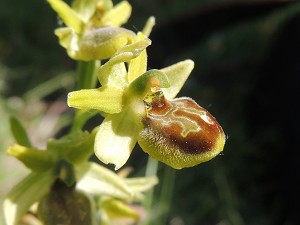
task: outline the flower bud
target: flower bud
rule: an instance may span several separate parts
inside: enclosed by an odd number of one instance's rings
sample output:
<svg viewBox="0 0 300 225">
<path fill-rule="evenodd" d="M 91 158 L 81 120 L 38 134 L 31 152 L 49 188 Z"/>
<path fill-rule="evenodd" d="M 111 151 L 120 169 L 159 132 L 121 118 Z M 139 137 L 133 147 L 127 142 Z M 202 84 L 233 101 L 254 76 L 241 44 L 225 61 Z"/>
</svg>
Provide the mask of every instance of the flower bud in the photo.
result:
<svg viewBox="0 0 300 225">
<path fill-rule="evenodd" d="M 221 127 L 214 117 L 206 110 L 200 106 L 193 100 L 187 97 L 179 98 L 169 101 L 163 95 L 162 91 L 159 91 L 149 96 L 144 99 L 147 112 L 147 116 L 143 120 L 144 127 L 140 133 L 138 142 L 144 151 L 154 158 L 163 162 L 176 169 L 180 169 L 186 167 L 191 167 L 203 162 L 210 160 L 222 151 L 225 143 L 225 136 Z"/>
</svg>

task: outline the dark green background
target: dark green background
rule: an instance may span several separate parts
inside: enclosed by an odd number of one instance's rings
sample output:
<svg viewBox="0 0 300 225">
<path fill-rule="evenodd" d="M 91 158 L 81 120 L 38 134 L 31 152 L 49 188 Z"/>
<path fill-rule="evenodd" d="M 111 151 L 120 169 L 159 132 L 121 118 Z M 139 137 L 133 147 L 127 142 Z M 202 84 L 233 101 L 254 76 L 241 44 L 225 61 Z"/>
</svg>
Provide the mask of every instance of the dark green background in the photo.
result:
<svg viewBox="0 0 300 225">
<path fill-rule="evenodd" d="M 252 225 L 263 224 L 270 225 L 279 224 L 290 225 L 298 223 L 299 187 L 299 131 L 300 123 L 298 110 L 300 91 L 300 5 L 295 2 L 281 1 L 234 1 L 150 0 L 130 1 L 133 7 L 132 17 L 125 27 L 134 30 L 141 30 L 147 18 L 152 15 L 156 17 L 157 24 L 151 34 L 152 44 L 149 48 L 149 68 L 160 68 L 188 58 L 195 61 L 195 68 L 179 96 L 191 96 L 215 116 L 223 127 L 228 139 L 223 153 L 211 161 L 192 168 L 174 172 L 160 164 L 159 174 L 161 178 L 160 185 L 155 192 L 155 203 L 159 204 L 166 173 L 176 177 L 171 203 L 164 208 L 166 224 L 179 225 L 208 225 L 215 224 Z M 75 70 L 76 65 L 59 45 L 52 31 L 58 26 L 56 15 L 45 1 L 39 0 L 1 0 L 0 5 L 0 62 L 1 68 L 0 101 L 16 95 L 21 96 L 32 88 L 65 71 Z M 130 159 L 129 164 L 134 166 L 136 174 L 143 169 L 148 157 L 137 146 Z M 68 90 L 61 88 L 43 98 L 46 102 L 65 100 Z M 99 119 L 95 118 L 87 127 L 94 126 Z"/>
</svg>

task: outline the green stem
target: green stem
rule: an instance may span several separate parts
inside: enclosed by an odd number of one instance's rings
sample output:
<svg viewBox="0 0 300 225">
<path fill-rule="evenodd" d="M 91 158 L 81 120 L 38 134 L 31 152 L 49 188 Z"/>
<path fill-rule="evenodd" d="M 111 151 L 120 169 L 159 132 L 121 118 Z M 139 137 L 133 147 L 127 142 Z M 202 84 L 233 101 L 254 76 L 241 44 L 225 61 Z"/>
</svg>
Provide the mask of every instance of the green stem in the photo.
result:
<svg viewBox="0 0 300 225">
<path fill-rule="evenodd" d="M 95 88 L 97 80 L 97 69 L 100 65 L 100 61 L 87 61 L 89 62 L 82 61 L 78 61 L 77 74 L 77 88 L 78 90 L 82 89 L 86 89 Z"/>
<path fill-rule="evenodd" d="M 154 189 L 149 190 L 146 194 L 146 198 L 144 202 L 144 207 L 149 216 L 148 216 L 147 220 L 142 224 L 144 225 L 153 224 L 154 222 L 159 225 L 163 225 L 167 224 L 167 220 L 169 215 L 170 208 L 172 200 L 174 184 L 175 183 L 176 171 L 172 168 L 163 164 L 162 163 L 163 169 L 163 175 L 161 179 L 161 188 L 159 196 L 156 200 L 160 201 L 155 203 L 154 194 Z M 157 175 L 158 167 L 158 161 L 150 157 L 148 159 L 146 170 L 146 176 L 150 176 Z"/>
<path fill-rule="evenodd" d="M 151 215 L 151 214 L 153 207 L 154 189 L 155 188 L 153 188 L 146 193 L 145 200 L 143 204 L 146 211 L 149 216 L 148 219 L 142 224 L 145 225 L 150 224 L 151 218 L 154 215 Z M 146 167 L 145 176 L 155 176 L 157 175 L 158 165 L 158 161 L 150 157 L 148 157 L 148 159 Z"/>
<path fill-rule="evenodd" d="M 77 74 L 77 90 L 86 89 L 90 89 L 95 88 L 97 81 L 97 69 L 100 65 L 100 61 L 87 61 L 89 62 L 82 61 L 78 61 Z M 76 132 L 76 131 L 81 129 L 88 119 L 95 115 L 95 111 L 91 111 L 77 110 L 75 114 L 75 117 L 72 125 L 71 132 L 72 133 Z"/>
<path fill-rule="evenodd" d="M 163 210 L 163 212 L 157 224 L 164 225 L 164 224 L 168 224 L 167 221 L 169 214 L 170 209 L 172 201 L 173 191 L 175 180 L 176 174 L 176 170 L 168 166 L 164 165 L 164 172 L 162 182 L 162 189 L 160 194 L 160 198 L 161 203 L 160 203 Z"/>
<path fill-rule="evenodd" d="M 84 125 L 88 119 L 89 119 L 98 113 L 96 110 L 84 111 L 86 110 L 77 110 L 75 114 L 74 120 L 71 129 L 71 133 L 73 133 L 79 130 L 81 130 Z"/>
</svg>

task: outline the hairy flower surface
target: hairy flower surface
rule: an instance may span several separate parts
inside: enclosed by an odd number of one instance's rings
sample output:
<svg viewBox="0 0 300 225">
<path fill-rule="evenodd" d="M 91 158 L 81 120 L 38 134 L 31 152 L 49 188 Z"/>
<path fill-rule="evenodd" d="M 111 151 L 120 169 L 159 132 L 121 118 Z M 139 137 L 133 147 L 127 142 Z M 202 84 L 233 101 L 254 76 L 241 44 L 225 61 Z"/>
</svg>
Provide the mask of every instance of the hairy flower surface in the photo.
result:
<svg viewBox="0 0 300 225">
<path fill-rule="evenodd" d="M 69 56 L 73 59 L 86 61 L 106 59 L 112 56 L 116 51 L 118 49 L 125 45 L 134 41 L 136 37 L 135 33 L 129 30 L 119 27 L 123 24 L 126 23 L 131 13 L 131 6 L 127 1 L 123 1 L 113 7 L 111 0 L 75 0 L 71 7 L 62 0 L 47 0 L 51 6 L 58 14 L 66 26 L 55 30 L 55 34 L 59 39 L 60 45 L 66 49 Z"/>
<path fill-rule="evenodd" d="M 153 157 L 177 169 L 193 166 L 212 158 L 222 151 L 225 141 L 224 132 L 213 116 L 189 98 L 174 99 L 194 67 L 193 61 L 187 60 L 161 70 L 154 70 L 146 71 L 147 63 L 146 47 L 151 43 L 142 33 L 139 33 L 137 42 L 122 48 L 104 65 L 100 69 L 98 78 L 102 86 L 96 89 L 86 89 L 69 93 L 68 100 L 69 106 L 85 110 L 97 109 L 106 115 L 96 135 L 95 144 L 95 153 L 102 162 L 115 164 L 115 169 L 121 168 L 127 161 L 137 141 L 143 149 Z"/>
</svg>

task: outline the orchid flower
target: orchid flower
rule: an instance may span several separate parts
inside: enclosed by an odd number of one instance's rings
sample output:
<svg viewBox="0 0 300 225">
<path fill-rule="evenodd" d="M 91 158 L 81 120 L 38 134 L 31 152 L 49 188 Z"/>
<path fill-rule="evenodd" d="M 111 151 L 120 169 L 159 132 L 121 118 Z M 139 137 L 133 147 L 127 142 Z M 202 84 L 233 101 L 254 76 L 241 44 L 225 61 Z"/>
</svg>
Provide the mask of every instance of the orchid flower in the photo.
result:
<svg viewBox="0 0 300 225">
<path fill-rule="evenodd" d="M 66 49 L 69 56 L 73 59 L 86 61 L 107 59 L 111 57 L 116 51 L 118 49 L 125 45 L 134 41 L 136 37 L 135 33 L 129 30 L 119 27 L 123 24 L 126 23 L 131 13 L 131 6 L 127 1 L 123 1 L 113 7 L 111 0 L 75 0 L 70 8 L 68 4 L 61 0 L 47 0 L 51 6 L 58 14 L 66 26 L 55 30 L 56 37 L 58 36 L 60 45 Z"/>
<path fill-rule="evenodd" d="M 174 99 L 194 67 L 193 61 L 186 60 L 160 70 L 152 70 L 146 71 L 147 65 L 147 56 L 145 48 L 152 42 L 139 32 L 137 42 L 120 49 L 100 68 L 98 78 L 102 87 L 94 89 L 85 89 L 68 93 L 68 105 L 80 109 L 90 110 L 95 109 L 106 115 L 96 135 L 94 148 L 96 156 L 103 162 L 114 164 L 116 170 L 122 167 L 128 159 L 137 141 L 142 149 L 151 156 L 177 169 L 193 166 L 211 159 L 222 151 L 225 141 L 225 136 L 221 127 L 212 115 L 190 98 L 182 98 Z"/>
</svg>

